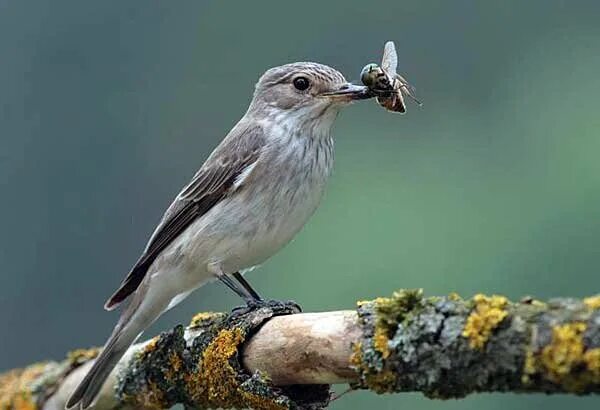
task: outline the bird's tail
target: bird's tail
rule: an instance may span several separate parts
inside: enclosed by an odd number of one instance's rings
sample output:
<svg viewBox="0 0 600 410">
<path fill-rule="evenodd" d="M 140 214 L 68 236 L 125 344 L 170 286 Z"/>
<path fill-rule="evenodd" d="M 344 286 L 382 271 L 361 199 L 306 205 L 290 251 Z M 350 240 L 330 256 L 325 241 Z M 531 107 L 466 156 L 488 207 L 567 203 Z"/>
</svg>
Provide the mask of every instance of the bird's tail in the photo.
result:
<svg viewBox="0 0 600 410">
<path fill-rule="evenodd" d="M 95 360 L 94 364 L 69 398 L 65 407 L 68 409 L 85 409 L 94 404 L 96 398 L 104 383 L 112 371 L 128 349 L 137 339 L 141 334 L 145 328 L 149 326 L 158 316 L 160 312 L 155 315 L 142 312 L 134 299 L 123 313 L 99 356 Z"/>
</svg>

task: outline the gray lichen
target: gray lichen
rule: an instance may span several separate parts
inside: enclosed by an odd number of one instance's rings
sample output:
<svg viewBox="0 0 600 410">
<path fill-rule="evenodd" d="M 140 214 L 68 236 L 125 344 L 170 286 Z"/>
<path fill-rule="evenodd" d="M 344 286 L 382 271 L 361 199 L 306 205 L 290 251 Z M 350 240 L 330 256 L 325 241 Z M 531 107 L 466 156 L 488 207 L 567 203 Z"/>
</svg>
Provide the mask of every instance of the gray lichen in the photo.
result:
<svg viewBox="0 0 600 410">
<path fill-rule="evenodd" d="M 351 360 L 360 377 L 359 388 L 368 388 L 380 393 L 393 392 L 419 391 L 432 398 L 458 398 L 474 392 L 516 392 L 537 391 L 550 393 L 569 392 L 579 394 L 600 393 L 600 313 L 594 299 L 589 298 L 584 301 L 569 299 L 557 299 L 546 304 L 532 299 L 526 299 L 519 303 L 512 303 L 502 296 L 478 295 L 467 301 L 454 294 L 447 297 L 423 297 L 421 291 L 398 291 L 390 298 L 378 298 L 372 301 L 359 302 L 358 311 L 363 332 L 363 338 L 354 345 L 354 353 Z"/>
</svg>

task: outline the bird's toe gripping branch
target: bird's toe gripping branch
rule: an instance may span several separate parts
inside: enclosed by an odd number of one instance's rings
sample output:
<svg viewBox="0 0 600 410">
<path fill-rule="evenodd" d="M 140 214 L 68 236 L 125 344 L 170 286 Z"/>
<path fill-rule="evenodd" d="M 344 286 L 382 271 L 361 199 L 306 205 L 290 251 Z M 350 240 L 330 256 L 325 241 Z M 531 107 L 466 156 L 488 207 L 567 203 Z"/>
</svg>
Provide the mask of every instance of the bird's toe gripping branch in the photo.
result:
<svg viewBox="0 0 600 410">
<path fill-rule="evenodd" d="M 251 300 L 247 300 L 247 304 L 242 306 L 237 307 L 232 310 L 231 314 L 235 316 L 243 316 L 260 309 L 267 309 L 274 312 L 273 316 L 279 316 L 299 313 L 303 312 L 301 306 L 294 301 L 266 300 Z"/>
<path fill-rule="evenodd" d="M 117 389 L 118 400 L 123 403 L 146 408 L 168 408 L 177 403 L 182 403 L 191 408 L 245 408 L 277 410 L 292 409 L 319 409 L 327 406 L 330 395 L 328 385 L 274 387 L 265 374 L 248 374 L 240 363 L 240 349 L 245 340 L 253 334 L 265 321 L 274 316 L 295 313 L 297 305 L 282 303 L 267 303 L 242 314 L 238 312 L 230 315 L 219 313 L 202 313 L 196 316 L 186 331 L 180 326 L 153 339 L 142 351 L 121 377 Z M 190 346 L 187 340 L 193 340 Z"/>
</svg>

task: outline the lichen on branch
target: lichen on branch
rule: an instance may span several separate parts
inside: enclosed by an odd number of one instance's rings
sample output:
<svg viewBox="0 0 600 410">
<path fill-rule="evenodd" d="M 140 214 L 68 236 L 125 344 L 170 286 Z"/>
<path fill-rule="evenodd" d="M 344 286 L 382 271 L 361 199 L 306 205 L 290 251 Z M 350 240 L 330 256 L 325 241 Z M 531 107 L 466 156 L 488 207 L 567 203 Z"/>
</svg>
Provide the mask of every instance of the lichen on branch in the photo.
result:
<svg viewBox="0 0 600 410">
<path fill-rule="evenodd" d="M 12 370 L 0 375 L 0 410 L 33 410 L 41 408 L 48 398 L 54 394 L 67 375 L 82 364 L 96 357 L 99 351 L 98 347 L 89 349 L 78 349 L 67 353 L 66 359 L 61 362 L 54 361 L 35 363 L 25 368 Z"/>
<path fill-rule="evenodd" d="M 129 350 L 113 372 L 102 390 L 95 410 L 127 408 L 146 409 L 166 409 L 179 402 L 191 409 L 217 408 L 292 409 L 318 410 L 327 406 L 330 398 L 328 383 L 345 383 L 379 393 L 420 392 L 431 398 L 458 398 L 475 392 L 533 392 L 587 394 L 600 394 L 600 295 L 579 300 L 563 298 L 542 302 L 529 297 L 513 303 L 504 296 L 479 294 L 466 300 L 454 293 L 443 297 L 424 297 L 422 290 L 401 290 L 390 296 L 359 302 L 356 311 L 345 311 L 297 314 L 293 304 L 271 303 L 267 306 L 231 313 L 198 313 L 187 328 L 179 326 Z M 0 410 L 61 410 L 74 387 L 83 378 L 99 349 L 73 351 L 62 362 L 46 362 L 0 374 Z"/>
<path fill-rule="evenodd" d="M 544 303 L 528 297 L 515 304 L 502 296 L 477 295 L 471 299 L 463 299 L 455 294 L 444 297 L 424 297 L 419 289 L 395 292 L 391 298 L 379 298 L 357 304 L 363 337 L 355 343 L 351 361 L 361 377 L 355 387 L 371 389 L 379 393 L 419 391 L 432 398 L 458 398 L 474 392 L 495 391 L 564 393 L 587 394 L 600 392 L 600 297 L 587 298 L 582 301 L 573 299 L 556 299 Z"/>
<path fill-rule="evenodd" d="M 181 402 L 188 407 L 198 409 L 221 408 L 249 408 L 266 410 L 313 409 L 325 407 L 329 400 L 329 385 L 275 387 L 270 381 L 268 375 L 257 372 L 250 374 L 242 366 L 239 359 L 240 349 L 245 340 L 257 330 L 262 323 L 274 316 L 294 313 L 293 309 L 284 304 L 276 304 L 241 314 L 226 315 L 221 313 L 199 314 L 194 317 L 186 333 L 181 325 L 155 338 L 136 355 L 127 369 L 120 377 L 116 390 L 118 401 L 131 407 L 165 409 Z"/>
</svg>

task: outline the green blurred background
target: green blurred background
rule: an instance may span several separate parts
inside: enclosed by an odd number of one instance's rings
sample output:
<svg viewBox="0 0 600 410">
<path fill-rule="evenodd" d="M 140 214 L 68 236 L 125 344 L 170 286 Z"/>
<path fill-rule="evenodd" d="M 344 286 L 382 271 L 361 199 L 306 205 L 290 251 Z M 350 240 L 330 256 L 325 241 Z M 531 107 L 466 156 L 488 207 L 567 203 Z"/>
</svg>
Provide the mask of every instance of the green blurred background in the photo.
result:
<svg viewBox="0 0 600 410">
<path fill-rule="evenodd" d="M 268 67 L 297 60 L 312 60 L 335 66 L 356 82 L 363 65 L 380 57 L 384 41 L 395 40 L 400 54 L 400 70 L 414 83 L 425 106 L 410 106 L 407 116 L 388 114 L 371 101 L 358 103 L 343 112 L 336 125 L 337 165 L 322 207 L 294 242 L 248 277 L 268 297 L 298 300 L 308 312 L 353 307 L 356 300 L 389 294 L 398 287 L 423 287 L 427 294 L 497 292 L 516 298 L 528 294 L 540 297 L 589 295 L 600 291 L 598 271 L 600 264 L 600 114 L 600 1 L 302 1 L 181 1 L 175 2 L 123 1 L 1 0 L 0 5 L 0 309 L 0 371 L 45 358 L 60 359 L 69 348 L 102 344 L 117 316 L 102 310 L 102 304 L 136 259 L 167 204 L 246 109 L 257 77 Z M 534 395 L 479 395 L 455 402 L 430 401 L 417 394 L 383 396 L 359 391 L 334 402 L 331 409 L 564 409 L 598 409 L 600 399 Z M 226 310 L 240 302 L 222 286 L 217 283 L 203 288 L 161 319 L 146 335 L 171 327 L 201 310 Z"/>
</svg>

